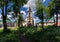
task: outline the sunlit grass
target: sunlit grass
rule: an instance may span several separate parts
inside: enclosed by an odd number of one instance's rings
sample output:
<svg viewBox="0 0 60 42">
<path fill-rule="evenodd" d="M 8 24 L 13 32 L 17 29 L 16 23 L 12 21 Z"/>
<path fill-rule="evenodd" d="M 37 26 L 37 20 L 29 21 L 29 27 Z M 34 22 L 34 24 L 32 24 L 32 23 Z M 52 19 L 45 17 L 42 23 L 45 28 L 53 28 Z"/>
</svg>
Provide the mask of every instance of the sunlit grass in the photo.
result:
<svg viewBox="0 0 60 42">
<path fill-rule="evenodd" d="M 18 42 L 19 40 L 18 41 L 18 36 L 17 31 L 16 33 L 17 28 L 12 29 L 11 27 L 7 29 L 11 30 L 9 31 L 11 32 L 3 32 L 3 28 L 0 28 L 0 42 Z"/>
<path fill-rule="evenodd" d="M 17 30 L 18 29 L 17 25 L 16 27 L 8 27 L 8 29 L 13 30 Z"/>
<path fill-rule="evenodd" d="M 3 28 L 0 28 L 0 32 L 3 32 Z"/>
</svg>

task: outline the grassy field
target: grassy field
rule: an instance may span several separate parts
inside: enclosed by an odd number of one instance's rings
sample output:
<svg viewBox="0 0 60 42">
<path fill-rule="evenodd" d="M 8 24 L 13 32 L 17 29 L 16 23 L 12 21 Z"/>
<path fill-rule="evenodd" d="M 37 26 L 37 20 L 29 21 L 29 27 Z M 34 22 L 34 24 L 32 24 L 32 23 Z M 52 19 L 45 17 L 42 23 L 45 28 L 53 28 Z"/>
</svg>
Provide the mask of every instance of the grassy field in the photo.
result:
<svg viewBox="0 0 60 42">
<path fill-rule="evenodd" d="M 60 42 L 60 27 L 54 26 L 48 26 L 47 27 L 45 26 L 43 31 L 41 27 L 36 27 L 38 28 L 34 27 L 22 27 L 18 29 L 16 28 L 18 27 L 14 28 L 9 28 L 10 32 L 6 33 L 4 33 L 2 28 L 0 28 L 0 42 L 19 42 L 17 31 L 21 32 L 22 34 L 23 32 L 23 36 L 24 35 L 32 41 L 30 42 Z"/>
<path fill-rule="evenodd" d="M 0 28 L 0 42 L 18 42 L 19 40 L 18 41 L 18 36 L 16 32 L 15 31 L 17 30 L 13 29 L 15 30 L 9 28 L 10 32 L 5 33 L 7 32 L 3 32 L 3 30 L 4 29 Z"/>
</svg>

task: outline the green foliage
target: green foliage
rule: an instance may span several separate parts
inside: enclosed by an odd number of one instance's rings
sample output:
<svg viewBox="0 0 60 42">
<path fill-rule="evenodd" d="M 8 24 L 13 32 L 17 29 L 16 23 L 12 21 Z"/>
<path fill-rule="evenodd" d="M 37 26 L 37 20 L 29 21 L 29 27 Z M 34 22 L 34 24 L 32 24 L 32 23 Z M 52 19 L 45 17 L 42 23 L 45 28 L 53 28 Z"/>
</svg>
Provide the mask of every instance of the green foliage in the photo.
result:
<svg viewBox="0 0 60 42">
<path fill-rule="evenodd" d="M 54 13 L 56 13 L 56 12 L 59 13 L 58 11 L 60 10 L 60 8 L 59 8 L 60 6 L 59 4 L 60 4 L 60 0 L 51 0 L 51 1 L 48 6 L 50 8 L 50 12 L 51 12 L 50 14 L 53 16 Z M 53 13 L 53 14 L 52 13 Z"/>
<path fill-rule="evenodd" d="M 60 13 L 59 10 L 60 12 L 60 7 L 59 3 L 60 5 L 60 0 L 51 0 L 51 2 L 50 2 L 48 7 L 50 7 L 50 17 L 52 17 L 55 13 L 56 15 L 56 27 L 58 23 L 58 13 Z"/>
<path fill-rule="evenodd" d="M 21 32 L 26 36 L 33 42 L 59 42 L 60 40 L 60 27 L 52 26 L 48 26 L 44 28 L 44 30 L 41 29 L 39 30 L 38 31 L 39 27 L 38 28 L 32 27 L 30 28 L 26 27 L 18 29 L 21 31 L 19 32 Z"/>
<path fill-rule="evenodd" d="M 46 21 L 47 20 L 51 18 L 50 15 L 50 7 L 45 7 L 44 10 L 46 16 L 45 17 Z"/>
<path fill-rule="evenodd" d="M 2 0 L 0 0 L 0 8 L 3 7 L 4 1 Z"/>
<path fill-rule="evenodd" d="M 13 10 L 16 16 L 20 13 L 20 9 L 22 5 L 23 6 L 27 1 L 28 0 L 10 0 L 14 3 L 13 6 Z"/>
<path fill-rule="evenodd" d="M 19 40 L 18 41 L 18 36 L 16 32 L 12 31 L 8 32 L 3 32 L 1 28 L 0 31 L 0 42 L 18 42 Z"/>
<path fill-rule="evenodd" d="M 36 15 L 34 16 L 37 16 L 41 21 L 42 29 L 44 25 L 43 26 L 44 22 L 43 23 L 44 19 L 44 8 L 41 0 L 37 0 L 36 7 L 37 11 L 36 9 Z M 37 8 L 37 6 L 38 6 L 38 7 Z"/>
<path fill-rule="evenodd" d="M 35 17 L 36 16 L 40 19 L 42 20 L 43 14 L 43 6 L 41 2 L 41 0 L 37 0 L 36 3 L 36 9 L 37 9 L 36 13 Z M 38 7 L 37 8 L 37 6 L 38 6 Z"/>
<path fill-rule="evenodd" d="M 23 34 L 31 40 L 31 42 L 60 42 L 60 27 L 54 26 L 46 26 L 43 31 L 41 28 L 42 27 L 36 27 L 38 28 L 34 27 L 24 27 L 18 28 L 19 32 L 23 33 Z M 20 38 L 19 40 L 18 37 L 17 31 L 12 31 L 8 33 L 4 33 L 3 34 L 2 29 L 0 29 L 0 42 L 19 42 Z"/>
<path fill-rule="evenodd" d="M 28 1 L 26 0 L 10 0 L 14 3 L 13 6 L 13 10 L 15 14 L 15 16 L 18 20 L 18 27 L 20 27 L 20 23 L 22 25 L 23 18 L 21 13 L 20 12 L 20 8 Z"/>
</svg>

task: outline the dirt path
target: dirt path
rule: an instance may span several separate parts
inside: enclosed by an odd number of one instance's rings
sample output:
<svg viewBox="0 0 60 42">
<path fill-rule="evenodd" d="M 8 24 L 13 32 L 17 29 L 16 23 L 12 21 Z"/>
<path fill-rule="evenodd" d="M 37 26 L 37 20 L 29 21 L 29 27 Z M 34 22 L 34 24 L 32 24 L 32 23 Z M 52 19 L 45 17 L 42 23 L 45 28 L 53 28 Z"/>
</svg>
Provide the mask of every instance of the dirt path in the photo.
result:
<svg viewBox="0 0 60 42">
<path fill-rule="evenodd" d="M 18 34 L 19 42 L 31 42 L 31 40 L 18 31 Z"/>
</svg>

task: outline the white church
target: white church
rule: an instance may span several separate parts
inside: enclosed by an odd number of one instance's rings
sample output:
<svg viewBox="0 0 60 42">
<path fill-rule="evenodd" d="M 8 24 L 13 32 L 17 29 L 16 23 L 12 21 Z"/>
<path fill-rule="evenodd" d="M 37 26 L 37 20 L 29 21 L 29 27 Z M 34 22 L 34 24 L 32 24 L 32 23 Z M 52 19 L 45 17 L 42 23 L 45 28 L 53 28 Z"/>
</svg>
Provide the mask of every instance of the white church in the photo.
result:
<svg viewBox="0 0 60 42">
<path fill-rule="evenodd" d="M 28 14 L 26 15 L 28 15 L 24 21 L 23 26 L 30 26 L 28 25 L 35 26 L 36 24 L 34 17 L 33 19 L 31 8 L 29 6 Z"/>
</svg>

